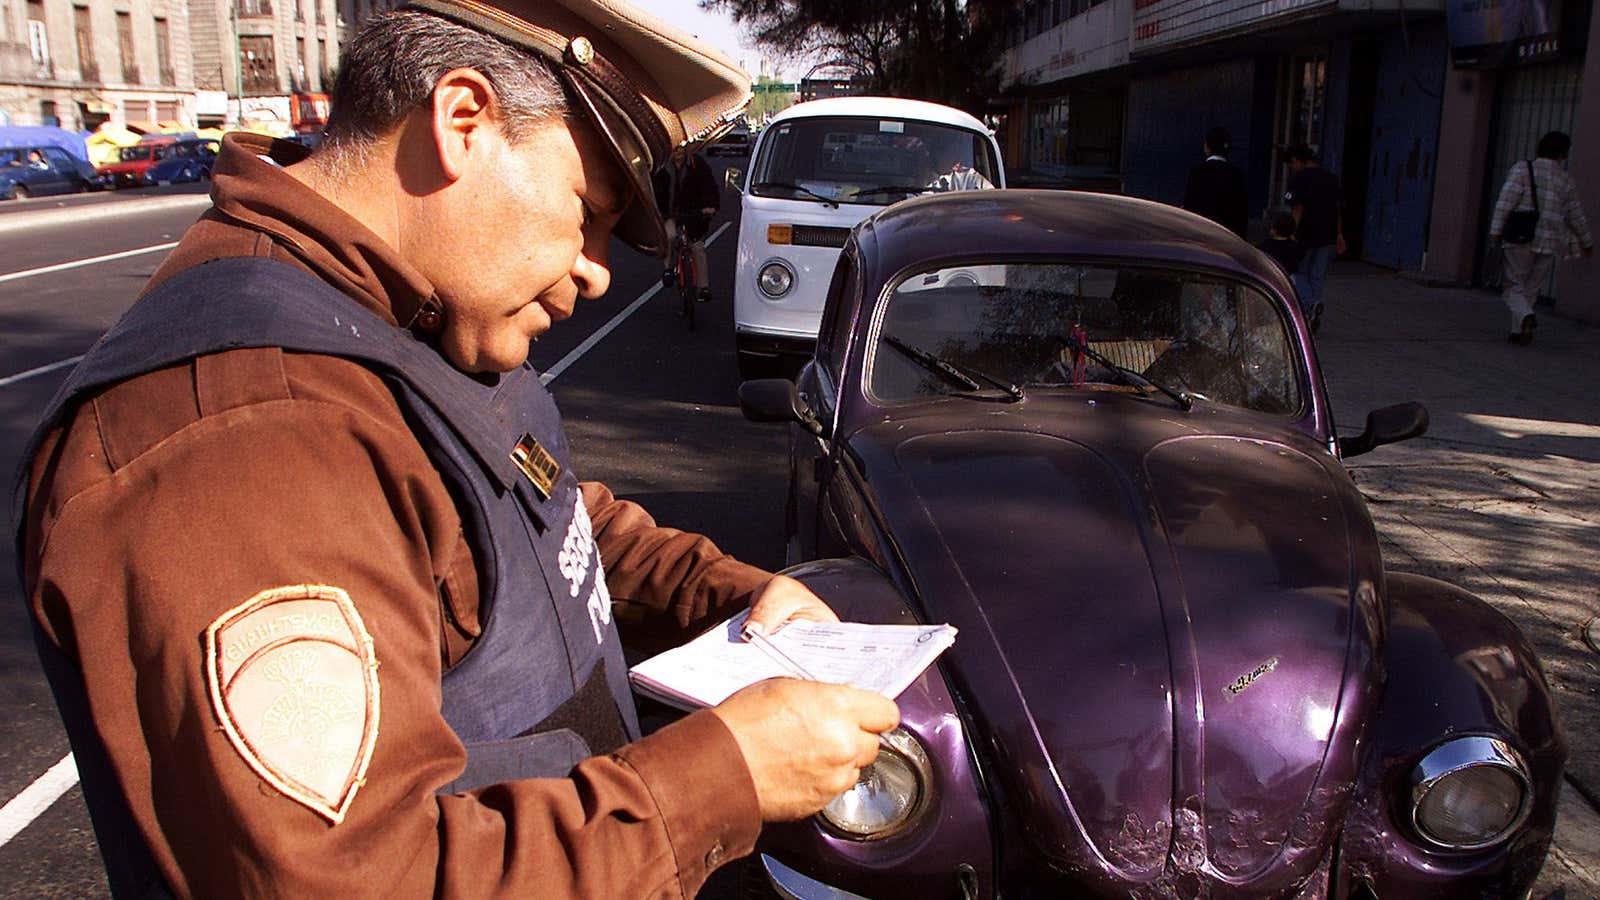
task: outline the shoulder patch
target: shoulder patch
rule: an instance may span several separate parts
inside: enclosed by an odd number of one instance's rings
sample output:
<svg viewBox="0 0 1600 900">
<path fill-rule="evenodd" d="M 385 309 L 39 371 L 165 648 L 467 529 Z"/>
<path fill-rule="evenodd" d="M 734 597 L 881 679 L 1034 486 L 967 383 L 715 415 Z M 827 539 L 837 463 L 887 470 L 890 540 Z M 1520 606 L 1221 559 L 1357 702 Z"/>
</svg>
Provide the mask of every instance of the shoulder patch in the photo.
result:
<svg viewBox="0 0 1600 900">
<path fill-rule="evenodd" d="M 206 681 L 214 711 L 231 743 L 253 771 L 279 791 L 338 825 L 362 783 L 375 745 L 379 721 L 379 685 L 372 639 L 345 590 L 327 585 L 293 585 L 260 592 L 211 623 L 205 634 Z"/>
</svg>

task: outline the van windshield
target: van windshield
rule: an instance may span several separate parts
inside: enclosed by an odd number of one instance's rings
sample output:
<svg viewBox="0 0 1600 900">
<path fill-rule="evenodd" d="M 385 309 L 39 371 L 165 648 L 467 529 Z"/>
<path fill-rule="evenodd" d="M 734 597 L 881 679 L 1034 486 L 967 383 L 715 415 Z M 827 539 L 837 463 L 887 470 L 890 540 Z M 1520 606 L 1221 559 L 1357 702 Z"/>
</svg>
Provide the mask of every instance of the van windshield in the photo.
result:
<svg viewBox="0 0 1600 900">
<path fill-rule="evenodd" d="M 819 117 L 788 120 L 774 125 L 764 144 L 749 181 L 753 195 L 885 206 L 922 192 L 994 188 L 998 163 L 985 136 L 963 128 L 920 121 L 870 117 Z"/>
</svg>

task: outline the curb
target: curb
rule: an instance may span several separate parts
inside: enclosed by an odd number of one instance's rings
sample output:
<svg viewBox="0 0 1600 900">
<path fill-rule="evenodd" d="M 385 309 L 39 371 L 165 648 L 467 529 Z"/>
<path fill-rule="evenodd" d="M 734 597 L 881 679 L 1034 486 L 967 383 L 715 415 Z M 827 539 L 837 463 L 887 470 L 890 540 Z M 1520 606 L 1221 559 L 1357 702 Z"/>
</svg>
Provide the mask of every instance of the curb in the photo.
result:
<svg viewBox="0 0 1600 900">
<path fill-rule="evenodd" d="M 75 224 L 153 212 L 189 209 L 201 210 L 211 205 L 210 196 L 202 194 L 138 199 L 0 214 L 0 234 L 22 230 L 56 225 Z"/>
</svg>

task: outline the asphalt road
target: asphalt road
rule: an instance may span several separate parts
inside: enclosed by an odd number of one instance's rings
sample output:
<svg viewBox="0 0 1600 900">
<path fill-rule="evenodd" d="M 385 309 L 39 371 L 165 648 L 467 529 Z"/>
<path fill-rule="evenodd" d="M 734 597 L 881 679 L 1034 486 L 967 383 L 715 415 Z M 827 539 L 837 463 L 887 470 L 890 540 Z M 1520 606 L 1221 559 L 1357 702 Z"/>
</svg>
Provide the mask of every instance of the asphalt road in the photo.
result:
<svg viewBox="0 0 1600 900">
<path fill-rule="evenodd" d="M 711 534 L 727 550 L 757 565 L 781 567 L 785 433 L 780 427 L 747 424 L 739 414 L 731 316 L 731 275 L 737 226 L 727 228 L 708 248 L 715 300 L 701 307 L 693 334 L 677 314 L 677 294 L 661 290 L 561 373 L 550 385 L 563 411 L 581 478 L 605 480 L 617 493 L 642 502 L 663 523 Z M 200 210 L 192 203 L 168 210 L 148 209 L 150 199 L 196 193 L 191 185 L 0 204 L 0 231 L 10 216 L 30 215 L 28 227 L 0 234 L 0 472 L 5 472 L 6 502 L 22 445 L 71 365 L 29 376 L 25 373 L 80 356 L 123 312 L 166 253 L 165 248 L 53 272 L 17 276 L 30 270 L 176 242 Z M 0 546 L 0 656 L 0 719 L 6 722 L 6 740 L 0 742 L 0 801 L 10 801 L 64 757 L 69 749 L 32 646 L 20 590 L 8 573 L 15 571 L 14 549 L 9 537 Z M 0 897 L 93 897 L 107 893 L 87 815 L 75 786 L 0 847 Z M 586 303 L 531 348 L 535 365 L 546 371 L 661 280 L 658 263 L 614 245 L 613 284 L 606 298 Z M 59 209 L 48 226 L 32 222 L 34 210 Z M 137 202 L 139 212 L 108 216 L 107 207 Z M 736 207 L 720 218 L 717 226 L 736 216 Z"/>
</svg>

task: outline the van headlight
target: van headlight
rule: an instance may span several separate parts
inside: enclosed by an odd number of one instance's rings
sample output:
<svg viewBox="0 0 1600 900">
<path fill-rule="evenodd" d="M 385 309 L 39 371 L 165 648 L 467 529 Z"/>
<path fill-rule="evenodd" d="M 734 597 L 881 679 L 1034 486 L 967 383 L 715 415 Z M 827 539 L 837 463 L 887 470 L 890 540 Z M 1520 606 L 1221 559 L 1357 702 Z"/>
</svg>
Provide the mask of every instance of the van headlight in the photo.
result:
<svg viewBox="0 0 1600 900">
<path fill-rule="evenodd" d="M 902 728 L 896 728 L 884 734 L 877 760 L 862 770 L 856 783 L 827 804 L 817 816 L 830 832 L 855 840 L 876 840 L 899 832 L 915 820 L 927 806 L 932 795 L 932 769 L 925 751 L 918 740 Z"/>
<path fill-rule="evenodd" d="M 792 289 L 795 279 L 794 271 L 783 260 L 772 260 L 763 265 L 758 272 L 757 284 L 761 292 L 769 298 L 776 299 L 786 295 Z"/>
<path fill-rule="evenodd" d="M 1453 739 L 1434 749 L 1417 764 L 1411 776 L 1412 819 L 1416 831 L 1425 841 L 1439 848 L 1454 850 L 1477 850 L 1498 844 L 1513 834 L 1531 812 L 1531 779 L 1520 755 L 1505 742 L 1481 735 Z"/>
</svg>

